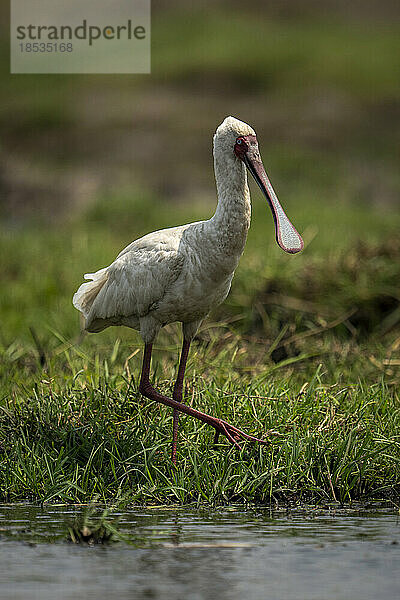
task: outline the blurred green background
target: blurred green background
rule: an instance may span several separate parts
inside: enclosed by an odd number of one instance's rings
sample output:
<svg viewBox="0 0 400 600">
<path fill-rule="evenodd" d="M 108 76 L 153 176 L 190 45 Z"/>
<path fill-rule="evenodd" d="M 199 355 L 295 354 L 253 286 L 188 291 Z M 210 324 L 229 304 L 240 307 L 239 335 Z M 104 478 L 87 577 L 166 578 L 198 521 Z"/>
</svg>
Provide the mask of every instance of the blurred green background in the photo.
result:
<svg viewBox="0 0 400 600">
<path fill-rule="evenodd" d="M 199 346 L 231 337 L 232 347 L 246 350 L 229 357 L 241 372 L 271 370 L 305 380 L 320 363 L 328 381 L 355 382 L 358 378 L 399 383 L 400 351 L 399 134 L 399 14 L 396 1 L 317 2 L 313 0 L 269 2 L 154 0 L 152 4 L 152 75 L 9 75 L 8 12 L 2 7 L 0 114 L 0 218 L 2 291 L 0 297 L 0 339 L 3 370 L 8 389 L 10 371 L 22 379 L 35 374 L 42 356 L 63 356 L 67 348 L 77 348 L 79 318 L 70 301 L 84 274 L 110 263 L 125 244 L 151 230 L 209 217 L 216 206 L 211 147 L 213 132 L 224 117 L 231 114 L 251 124 L 257 132 L 264 163 L 282 203 L 306 242 L 302 256 L 285 256 L 275 245 L 271 215 L 252 181 L 253 221 L 247 246 L 227 302 L 213 313 L 198 336 Z M 141 342 L 135 333 L 113 329 L 80 342 L 88 358 L 111 355 L 116 337 L 122 341 L 114 368 L 123 372 L 126 358 Z M 176 327 L 159 340 L 164 351 L 163 375 L 172 377 L 179 340 Z M 67 356 L 61 366 L 66 375 L 74 370 Z"/>
</svg>

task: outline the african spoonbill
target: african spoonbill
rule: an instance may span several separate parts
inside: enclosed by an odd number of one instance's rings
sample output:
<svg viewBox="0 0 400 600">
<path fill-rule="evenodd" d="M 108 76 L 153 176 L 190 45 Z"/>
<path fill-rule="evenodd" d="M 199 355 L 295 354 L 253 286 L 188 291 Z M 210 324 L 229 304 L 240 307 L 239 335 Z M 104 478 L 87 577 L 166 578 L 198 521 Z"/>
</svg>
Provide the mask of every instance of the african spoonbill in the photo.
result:
<svg viewBox="0 0 400 600">
<path fill-rule="evenodd" d="M 233 117 L 227 117 L 215 132 L 213 145 L 214 165 L 218 202 L 215 214 L 208 220 L 162 230 L 147 234 L 126 247 L 109 266 L 84 276 L 88 281 L 80 286 L 73 298 L 73 304 L 85 316 L 85 329 L 90 332 L 99 332 L 111 325 L 123 325 L 139 330 L 145 345 L 139 390 L 146 397 L 173 408 L 172 462 L 176 463 L 176 453 L 179 412 L 183 412 L 214 427 L 216 440 L 221 433 L 238 448 L 240 439 L 267 443 L 247 434 L 225 421 L 192 408 L 182 402 L 184 374 L 190 345 L 202 321 L 212 308 L 224 301 L 229 291 L 234 273 L 244 249 L 250 223 L 251 207 L 246 168 L 250 171 L 267 200 L 273 215 L 277 243 L 286 252 L 295 254 L 303 249 L 302 239 L 287 217 L 280 204 L 264 169 L 255 132 L 249 125 Z M 161 327 L 176 321 L 181 322 L 183 329 L 183 346 L 172 398 L 160 394 L 151 384 L 149 379 L 152 345 Z"/>
</svg>

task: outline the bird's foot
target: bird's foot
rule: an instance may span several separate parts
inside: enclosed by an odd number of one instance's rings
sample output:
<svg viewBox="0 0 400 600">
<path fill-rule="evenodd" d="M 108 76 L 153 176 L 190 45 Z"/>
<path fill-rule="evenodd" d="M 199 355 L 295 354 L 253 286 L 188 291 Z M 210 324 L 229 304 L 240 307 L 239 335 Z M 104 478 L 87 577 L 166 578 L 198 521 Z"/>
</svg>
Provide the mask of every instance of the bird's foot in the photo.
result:
<svg viewBox="0 0 400 600">
<path fill-rule="evenodd" d="M 219 436 L 220 434 L 224 435 L 227 439 L 239 449 L 241 449 L 239 442 L 241 440 L 245 440 L 259 443 L 264 444 L 268 444 L 268 441 L 260 439 L 254 436 L 247 434 L 241 430 L 221 419 L 216 418 L 214 423 L 209 423 L 215 428 L 214 445 L 218 442 Z"/>
<path fill-rule="evenodd" d="M 214 444 L 217 442 L 220 434 L 224 435 L 228 440 L 240 450 L 241 448 L 239 441 L 244 440 L 265 444 L 269 442 L 247 434 L 234 426 L 223 420 L 201 412 L 187 405 L 167 397 L 155 390 L 149 381 L 142 380 L 139 387 L 139 391 L 148 398 L 159 402 L 172 408 L 176 411 L 182 412 L 199 420 L 213 427 L 215 430 Z M 173 456 L 173 463 L 176 456 Z"/>
</svg>

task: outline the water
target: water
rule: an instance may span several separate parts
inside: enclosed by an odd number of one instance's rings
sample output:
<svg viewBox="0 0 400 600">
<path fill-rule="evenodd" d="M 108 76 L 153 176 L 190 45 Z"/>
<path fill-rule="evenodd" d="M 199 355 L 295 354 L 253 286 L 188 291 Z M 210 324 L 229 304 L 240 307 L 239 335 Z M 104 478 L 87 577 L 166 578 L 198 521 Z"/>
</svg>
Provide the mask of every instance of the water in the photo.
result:
<svg viewBox="0 0 400 600">
<path fill-rule="evenodd" d="M 266 510 L 245 511 L 238 508 L 210 511 L 174 509 L 135 509 L 119 513 L 121 531 L 141 541 L 136 546 L 121 542 L 110 546 L 81 547 L 63 542 L 66 520 L 71 520 L 78 510 L 71 507 L 46 507 L 42 509 L 28 505 L 0 506 L 0 596 L 2 600 L 52 600 L 114 598 L 120 599 L 229 600 L 377 600 L 393 599 L 400 596 L 400 521 L 395 509 L 325 510 L 270 511 Z"/>
</svg>

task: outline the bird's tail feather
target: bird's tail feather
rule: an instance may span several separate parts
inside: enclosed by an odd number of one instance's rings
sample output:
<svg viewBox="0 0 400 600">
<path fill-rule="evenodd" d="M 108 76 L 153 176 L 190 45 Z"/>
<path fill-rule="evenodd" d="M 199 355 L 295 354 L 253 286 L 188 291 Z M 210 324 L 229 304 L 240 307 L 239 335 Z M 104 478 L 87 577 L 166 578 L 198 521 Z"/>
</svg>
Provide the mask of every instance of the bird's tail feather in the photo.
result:
<svg viewBox="0 0 400 600">
<path fill-rule="evenodd" d="M 94 273 L 86 274 L 85 273 L 84 278 L 91 281 L 82 284 L 74 295 L 73 298 L 73 304 L 84 316 L 86 320 L 93 304 L 98 294 L 108 279 L 108 268 L 106 267 Z"/>
</svg>

